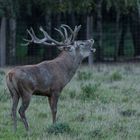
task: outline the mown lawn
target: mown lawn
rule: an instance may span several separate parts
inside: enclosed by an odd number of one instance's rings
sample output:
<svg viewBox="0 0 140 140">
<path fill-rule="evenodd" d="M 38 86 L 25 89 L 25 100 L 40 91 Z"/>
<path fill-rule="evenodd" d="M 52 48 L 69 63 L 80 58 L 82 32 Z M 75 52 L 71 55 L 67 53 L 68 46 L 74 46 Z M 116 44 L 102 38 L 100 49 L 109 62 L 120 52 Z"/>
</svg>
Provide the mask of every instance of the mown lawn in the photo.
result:
<svg viewBox="0 0 140 140">
<path fill-rule="evenodd" d="M 47 98 L 43 97 L 35 96 L 32 99 L 30 106 L 26 112 L 29 124 L 30 124 L 30 130 L 29 134 L 27 134 L 21 121 L 18 114 L 18 128 L 16 133 L 13 132 L 12 127 L 12 121 L 10 115 L 11 101 L 9 93 L 6 88 L 5 79 L 5 74 L 8 69 L 1 69 L 0 72 L 0 140 L 26 140 L 24 139 L 33 140 L 98 140 L 140 140 L 140 64 L 134 64 L 131 63 L 127 64 L 122 64 L 104 65 L 106 64 L 95 65 L 91 71 L 86 67 L 80 67 L 75 76 L 70 83 L 66 86 L 61 95 L 58 105 L 57 123 L 55 125 L 51 125 L 51 114 Z"/>
</svg>

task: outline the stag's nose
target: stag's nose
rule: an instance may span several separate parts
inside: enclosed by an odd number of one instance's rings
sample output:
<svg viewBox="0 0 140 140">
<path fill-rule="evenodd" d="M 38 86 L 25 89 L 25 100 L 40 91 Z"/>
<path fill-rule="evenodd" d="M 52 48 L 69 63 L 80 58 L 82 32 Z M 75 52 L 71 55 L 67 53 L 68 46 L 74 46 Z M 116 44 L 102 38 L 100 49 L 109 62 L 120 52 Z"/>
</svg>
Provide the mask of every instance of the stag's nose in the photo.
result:
<svg viewBox="0 0 140 140">
<path fill-rule="evenodd" d="M 91 43 L 92 46 L 94 44 L 94 40 L 92 39 L 87 40 Z"/>
<path fill-rule="evenodd" d="M 90 41 L 94 43 L 94 39 L 90 39 Z"/>
<path fill-rule="evenodd" d="M 89 41 L 91 45 L 90 46 L 90 50 L 91 52 L 95 52 L 96 50 L 97 49 L 93 48 L 92 47 L 94 43 L 94 40 L 92 39 L 87 40 Z"/>
</svg>

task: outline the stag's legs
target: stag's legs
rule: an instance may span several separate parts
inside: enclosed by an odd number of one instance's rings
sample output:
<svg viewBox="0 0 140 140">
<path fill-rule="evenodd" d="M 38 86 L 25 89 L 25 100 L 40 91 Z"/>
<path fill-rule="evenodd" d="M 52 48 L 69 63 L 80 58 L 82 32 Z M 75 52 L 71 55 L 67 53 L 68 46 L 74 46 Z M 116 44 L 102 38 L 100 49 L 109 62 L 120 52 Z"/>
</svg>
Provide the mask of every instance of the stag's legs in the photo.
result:
<svg viewBox="0 0 140 140">
<path fill-rule="evenodd" d="M 13 95 L 12 93 L 10 94 L 14 96 L 12 96 L 12 101 L 13 101 L 12 105 L 12 109 L 11 114 L 14 124 L 14 132 L 16 132 L 17 126 L 17 118 L 16 113 L 19 100 L 19 96 L 16 94 Z"/>
<path fill-rule="evenodd" d="M 52 120 L 54 124 L 56 121 L 57 108 L 58 96 L 56 95 L 57 96 L 53 95 L 52 96 L 48 98 L 51 110 L 52 114 Z"/>
<path fill-rule="evenodd" d="M 10 92 L 10 93 L 12 100 L 12 102 L 11 115 L 13 122 L 14 133 L 15 131 L 16 133 L 17 125 L 17 108 L 19 100 L 19 98 L 20 98 L 17 90 L 15 84 L 13 84 L 13 82 L 9 80 L 9 76 L 7 74 L 6 78 L 7 86 Z"/>
<path fill-rule="evenodd" d="M 26 118 L 25 112 L 28 107 L 30 102 L 31 96 L 25 96 L 27 97 L 22 97 L 22 103 L 19 109 L 19 113 L 22 120 L 24 124 L 26 130 L 28 131 L 29 130 L 29 126 Z"/>
</svg>

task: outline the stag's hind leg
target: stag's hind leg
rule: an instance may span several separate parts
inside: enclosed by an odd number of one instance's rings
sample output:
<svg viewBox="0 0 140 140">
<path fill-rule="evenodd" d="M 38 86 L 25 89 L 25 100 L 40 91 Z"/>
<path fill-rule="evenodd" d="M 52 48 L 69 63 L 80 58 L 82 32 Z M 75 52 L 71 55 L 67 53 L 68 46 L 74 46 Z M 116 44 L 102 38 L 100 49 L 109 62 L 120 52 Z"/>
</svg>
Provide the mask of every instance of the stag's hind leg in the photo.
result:
<svg viewBox="0 0 140 140">
<path fill-rule="evenodd" d="M 19 100 L 19 98 L 20 98 L 18 93 L 17 92 L 13 87 L 9 86 L 8 86 L 12 99 L 12 106 L 11 111 L 11 115 L 13 122 L 13 126 L 14 132 L 16 132 L 17 126 L 17 108 Z"/>
<path fill-rule="evenodd" d="M 18 88 L 17 90 L 17 85 L 16 81 L 12 78 L 14 75 L 13 73 L 10 73 L 6 75 L 6 80 L 7 86 L 10 92 L 12 99 L 12 105 L 11 114 L 13 121 L 14 125 L 13 123 L 14 128 L 14 132 L 16 132 L 17 126 L 17 115 L 16 117 L 17 108 L 20 96 L 19 95 Z"/>
<path fill-rule="evenodd" d="M 19 109 L 19 113 L 22 120 L 24 124 L 26 130 L 28 131 L 29 130 L 29 126 L 26 118 L 25 112 L 29 105 L 31 98 L 31 96 L 29 95 L 22 97 L 22 101 L 21 105 Z"/>
<path fill-rule="evenodd" d="M 13 101 L 12 105 L 12 109 L 11 114 L 14 124 L 14 132 L 16 132 L 17 126 L 17 115 L 16 115 L 18 103 L 19 101 L 19 96 L 16 94 L 15 93 L 12 97 L 12 103 Z"/>
</svg>

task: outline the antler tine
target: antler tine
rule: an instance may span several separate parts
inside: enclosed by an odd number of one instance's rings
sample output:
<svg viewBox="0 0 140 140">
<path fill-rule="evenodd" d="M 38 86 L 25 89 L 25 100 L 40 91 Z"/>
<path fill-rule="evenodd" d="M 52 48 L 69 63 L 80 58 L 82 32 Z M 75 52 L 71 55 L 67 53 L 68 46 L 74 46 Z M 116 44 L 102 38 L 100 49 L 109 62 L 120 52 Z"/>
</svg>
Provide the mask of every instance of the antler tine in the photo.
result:
<svg viewBox="0 0 140 140">
<path fill-rule="evenodd" d="M 65 27 L 69 29 L 72 35 L 71 41 L 74 42 L 75 38 L 76 38 L 77 34 L 79 31 L 81 27 L 81 25 L 77 26 L 75 26 L 74 31 L 67 25 L 66 24 L 62 24 L 61 27 Z"/>
<path fill-rule="evenodd" d="M 43 41 L 47 41 L 48 40 L 56 44 L 57 45 L 63 45 L 62 42 L 59 42 L 50 37 L 48 33 L 41 27 L 40 26 L 40 31 L 43 32 L 44 36 L 45 36 Z"/>
<path fill-rule="evenodd" d="M 70 31 L 73 35 L 73 30 L 67 25 L 66 24 L 62 24 L 61 27 L 67 27 Z"/>
<path fill-rule="evenodd" d="M 30 41 L 33 41 L 34 36 L 32 34 L 30 31 L 30 30 L 27 29 L 28 34 L 30 35 L 31 39 Z"/>
<path fill-rule="evenodd" d="M 81 27 L 81 25 L 77 26 L 76 25 L 74 31 L 67 25 L 66 24 L 62 24 L 61 26 L 66 27 L 69 29 L 72 34 L 76 31 L 79 31 Z"/>
<path fill-rule="evenodd" d="M 30 44 L 30 40 L 25 39 L 23 38 L 24 41 L 28 43 L 21 43 L 21 46 L 28 46 Z"/>
<path fill-rule="evenodd" d="M 35 35 L 35 33 L 32 27 L 31 26 L 30 31 L 33 33 L 31 33 L 33 37 L 33 41 L 36 43 L 37 43 L 41 40 Z"/>
<path fill-rule="evenodd" d="M 62 24 L 61 27 L 62 28 L 68 28 L 71 34 L 68 38 L 67 40 L 68 44 L 72 43 L 71 44 L 73 43 L 75 38 L 74 39 L 74 34 L 75 34 L 73 30 L 67 25 L 66 24 Z"/>
<path fill-rule="evenodd" d="M 55 29 L 61 36 L 63 40 L 65 39 L 64 35 L 62 31 L 56 28 Z"/>
<path fill-rule="evenodd" d="M 65 27 L 61 26 L 61 27 L 64 31 L 65 40 L 67 40 L 68 39 L 68 35 L 67 31 Z"/>
<path fill-rule="evenodd" d="M 32 43 L 42 44 L 50 46 L 55 46 L 55 44 L 45 42 L 43 42 L 47 40 L 45 38 L 41 39 L 40 39 L 36 36 L 34 31 L 33 28 L 30 28 L 30 30 L 27 29 L 27 31 L 31 38 L 31 40 L 26 39 L 22 39 L 26 42 L 28 43 L 24 43 L 20 44 L 23 46 L 27 46 L 31 43 L 34 42 Z"/>
<path fill-rule="evenodd" d="M 29 32 L 31 31 L 27 29 L 27 33 L 30 35 L 31 39 L 30 40 L 26 39 L 23 38 L 24 41 L 28 43 L 23 43 L 20 45 L 24 46 L 28 46 L 32 41 L 33 43 L 33 38 L 34 38 L 31 32 Z"/>
<path fill-rule="evenodd" d="M 73 44 L 72 40 L 71 42 L 73 36 L 71 35 L 70 35 L 67 41 L 67 44 Z"/>
<path fill-rule="evenodd" d="M 81 27 L 81 25 L 77 26 L 75 26 L 73 38 L 72 42 L 73 41 L 74 41 L 77 36 L 78 33 Z"/>
<path fill-rule="evenodd" d="M 30 29 L 32 33 L 31 34 L 33 37 L 33 41 L 31 41 L 38 44 L 42 44 L 50 46 L 56 45 L 55 44 L 44 42 L 47 40 L 45 38 L 41 39 L 40 39 L 36 36 L 34 31 L 32 27 L 31 29 Z"/>
<path fill-rule="evenodd" d="M 69 29 L 71 34 L 66 40 L 68 43 L 69 44 L 70 44 L 73 37 L 74 32 L 73 31 L 68 25 L 64 24 L 62 24 L 61 27 L 62 28 L 66 30 L 67 27 Z M 73 42 L 72 41 L 72 43 L 73 43 Z"/>
</svg>

